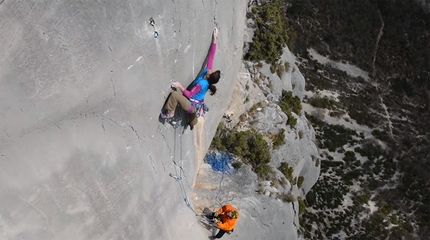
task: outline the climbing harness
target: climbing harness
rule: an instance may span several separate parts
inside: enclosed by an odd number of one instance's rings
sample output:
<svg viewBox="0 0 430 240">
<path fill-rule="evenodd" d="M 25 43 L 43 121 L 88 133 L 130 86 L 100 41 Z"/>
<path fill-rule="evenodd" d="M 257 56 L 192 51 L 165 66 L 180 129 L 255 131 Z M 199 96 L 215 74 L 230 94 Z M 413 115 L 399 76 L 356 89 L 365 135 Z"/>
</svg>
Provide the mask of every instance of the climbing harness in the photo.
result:
<svg viewBox="0 0 430 240">
<path fill-rule="evenodd" d="M 191 98 L 190 101 L 191 105 L 195 107 L 196 111 L 197 118 L 205 116 L 205 115 L 209 110 L 209 109 L 206 104 L 205 104 L 203 100 L 201 101 L 196 100 Z"/>
<path fill-rule="evenodd" d="M 188 208 L 189 208 L 196 214 L 197 214 L 195 210 L 192 207 L 188 199 L 185 188 L 183 182 L 183 178 L 182 174 L 184 173 L 183 166 L 183 161 L 182 142 L 183 128 L 182 121 L 180 118 L 176 124 L 175 133 L 175 147 L 174 154 L 176 154 L 176 147 L 177 129 L 179 129 L 179 133 L 180 139 L 179 143 L 180 153 L 180 164 L 177 164 L 176 161 L 173 161 L 174 165 L 178 167 L 179 169 L 179 176 L 175 176 L 173 173 L 169 173 L 169 176 L 173 178 L 178 182 L 180 186 L 183 199 Z"/>
</svg>

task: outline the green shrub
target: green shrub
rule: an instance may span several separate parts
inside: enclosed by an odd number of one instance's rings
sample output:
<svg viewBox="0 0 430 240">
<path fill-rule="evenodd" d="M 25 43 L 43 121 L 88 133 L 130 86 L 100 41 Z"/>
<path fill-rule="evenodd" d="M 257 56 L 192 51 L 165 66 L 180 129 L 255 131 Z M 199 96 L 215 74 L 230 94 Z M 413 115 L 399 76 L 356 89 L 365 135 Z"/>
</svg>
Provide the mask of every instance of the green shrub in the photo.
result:
<svg viewBox="0 0 430 240">
<path fill-rule="evenodd" d="M 280 166 L 278 168 L 279 172 L 280 170 L 286 178 L 291 182 L 289 183 L 293 182 L 293 178 L 292 174 L 294 170 L 294 168 L 290 167 L 288 163 L 284 162 L 282 162 Z"/>
<path fill-rule="evenodd" d="M 256 26 L 254 33 L 253 41 L 250 45 L 250 50 L 245 56 L 246 60 L 259 61 L 263 60 L 267 63 L 274 64 L 281 56 L 283 52 L 283 48 L 288 45 L 291 45 L 292 39 L 290 39 L 288 31 L 288 20 L 285 14 L 286 8 L 282 0 L 274 0 L 265 3 L 261 6 L 252 8 L 253 19 Z"/>
<path fill-rule="evenodd" d="M 392 139 L 391 138 L 387 132 L 381 131 L 377 129 L 373 130 L 371 131 L 373 132 L 371 132 L 374 137 L 382 141 L 388 142 Z"/>
<path fill-rule="evenodd" d="M 307 212 L 306 206 L 307 208 L 307 206 L 304 200 L 299 197 L 298 199 L 299 207 L 299 215 L 302 215 Z"/>
<path fill-rule="evenodd" d="M 291 125 L 289 126 L 294 127 L 297 123 L 297 119 L 293 116 L 291 112 L 287 113 L 288 120 L 287 121 L 287 125 Z"/>
<path fill-rule="evenodd" d="M 273 149 L 275 149 L 280 148 L 278 147 L 286 143 L 285 140 L 285 129 L 281 129 L 279 133 L 274 136 L 273 145 Z"/>
<path fill-rule="evenodd" d="M 255 172 L 258 176 L 260 179 L 267 180 L 273 180 L 275 177 L 275 173 L 270 165 L 266 164 L 260 164 L 255 168 Z"/>
<path fill-rule="evenodd" d="M 347 151 L 347 153 L 346 151 L 343 159 L 345 162 L 349 162 L 351 163 L 355 161 L 356 159 L 357 161 L 356 155 L 355 157 L 355 152 L 349 151 Z"/>
<path fill-rule="evenodd" d="M 261 177 L 266 178 L 271 176 L 273 170 L 266 166 L 271 160 L 270 156 L 269 145 L 264 139 L 262 134 L 252 130 L 238 132 L 225 128 L 221 125 L 218 126 L 217 131 L 211 144 L 211 149 L 226 149 L 223 151 L 227 151 L 241 158 L 244 163 L 249 164 L 256 173 Z"/>
<path fill-rule="evenodd" d="M 238 169 L 240 169 L 243 164 L 241 163 L 243 162 L 235 161 L 236 162 L 232 163 L 232 167 L 237 170 Z"/>
<path fill-rule="evenodd" d="M 292 111 L 299 115 L 302 109 L 301 101 L 299 97 L 297 96 L 293 96 L 292 92 L 283 90 L 282 93 L 279 105 L 284 112 L 284 113 L 289 112 L 291 112 L 290 108 Z M 285 112 L 284 110 L 285 108 Z"/>
<path fill-rule="evenodd" d="M 304 181 L 304 177 L 303 176 L 299 176 L 297 183 L 297 185 L 300 189 Z"/>
<path fill-rule="evenodd" d="M 345 145 L 345 144 L 353 142 L 353 136 L 359 136 L 356 131 L 346 128 L 341 125 L 334 125 L 326 123 L 320 120 L 316 117 L 311 115 L 306 115 L 306 116 L 313 126 L 317 126 L 319 130 L 317 133 L 316 137 L 319 143 L 319 147 L 322 149 L 327 148 L 330 152 L 334 152 L 338 149 Z"/>
<path fill-rule="evenodd" d="M 275 73 L 277 69 L 275 64 L 273 64 L 270 66 L 270 70 L 273 75 Z"/>
<path fill-rule="evenodd" d="M 293 127 L 297 124 L 297 119 L 291 114 L 293 110 L 296 114 L 300 114 L 302 107 L 300 98 L 296 96 L 293 97 L 292 92 L 289 92 L 284 90 L 283 89 L 281 98 L 278 104 L 283 112 L 288 116 L 287 124 Z"/>
<path fill-rule="evenodd" d="M 360 147 L 355 148 L 355 152 L 359 153 L 363 156 L 369 157 L 367 158 L 372 161 L 384 155 L 384 151 L 378 145 L 371 141 L 367 141 Z"/>
<path fill-rule="evenodd" d="M 402 78 L 396 77 L 398 78 L 393 78 L 391 81 L 392 84 L 391 85 L 393 90 L 398 93 L 405 93 L 409 96 L 412 96 L 414 92 L 414 90 L 413 88 L 406 78 Z"/>
<path fill-rule="evenodd" d="M 297 183 L 297 177 L 294 177 L 292 182 L 291 183 L 292 185 L 296 185 Z"/>
<path fill-rule="evenodd" d="M 392 211 L 392 207 L 390 205 L 386 204 L 380 208 L 379 211 L 385 215 L 389 215 Z"/>
<path fill-rule="evenodd" d="M 317 108 L 328 109 L 332 110 L 336 109 L 336 107 L 337 103 L 333 100 L 329 99 L 326 97 L 320 98 L 322 97 L 314 97 L 309 99 L 309 104 Z"/>
</svg>

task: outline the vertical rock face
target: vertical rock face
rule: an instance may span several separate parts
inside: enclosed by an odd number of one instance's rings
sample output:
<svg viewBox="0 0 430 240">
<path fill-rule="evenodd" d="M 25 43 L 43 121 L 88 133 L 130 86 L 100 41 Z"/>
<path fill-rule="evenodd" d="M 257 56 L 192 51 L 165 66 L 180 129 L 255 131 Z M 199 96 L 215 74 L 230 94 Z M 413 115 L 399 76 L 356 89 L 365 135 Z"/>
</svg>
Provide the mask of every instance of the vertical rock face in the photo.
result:
<svg viewBox="0 0 430 240">
<path fill-rule="evenodd" d="M 141 1 L 6 1 L 0 2 L 0 103 L 0 192 L 0 231 L 4 239 L 202 239 L 208 235 L 196 224 L 193 211 L 186 206 L 180 186 L 172 176 L 182 175 L 185 197 L 189 195 L 199 163 L 229 102 L 241 60 L 246 1 L 161 1 L 157 0 Z M 170 90 L 169 86 L 172 79 L 186 85 L 195 78 L 203 63 L 210 45 L 213 26 L 220 28 L 218 47 L 214 67 L 222 71 L 222 79 L 217 86 L 219 90 L 215 96 L 208 96 L 206 102 L 211 109 L 205 120 L 202 119 L 194 131 L 186 130 L 180 135 L 182 128 L 174 129 L 171 125 L 159 123 L 158 114 Z M 155 26 L 149 24 L 150 16 L 154 19 Z M 183 166 L 183 172 L 173 163 Z"/>
</svg>

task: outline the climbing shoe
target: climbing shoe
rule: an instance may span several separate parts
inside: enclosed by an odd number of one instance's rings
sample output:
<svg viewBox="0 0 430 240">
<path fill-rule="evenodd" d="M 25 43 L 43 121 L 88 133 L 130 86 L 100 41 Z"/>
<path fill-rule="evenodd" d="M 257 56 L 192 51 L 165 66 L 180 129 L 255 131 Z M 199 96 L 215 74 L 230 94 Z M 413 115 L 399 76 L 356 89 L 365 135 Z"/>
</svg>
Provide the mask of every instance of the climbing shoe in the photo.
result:
<svg viewBox="0 0 430 240">
<path fill-rule="evenodd" d="M 162 113 L 160 114 L 161 118 L 165 119 L 169 119 L 174 117 L 174 111 L 167 111 L 169 112 Z"/>
</svg>

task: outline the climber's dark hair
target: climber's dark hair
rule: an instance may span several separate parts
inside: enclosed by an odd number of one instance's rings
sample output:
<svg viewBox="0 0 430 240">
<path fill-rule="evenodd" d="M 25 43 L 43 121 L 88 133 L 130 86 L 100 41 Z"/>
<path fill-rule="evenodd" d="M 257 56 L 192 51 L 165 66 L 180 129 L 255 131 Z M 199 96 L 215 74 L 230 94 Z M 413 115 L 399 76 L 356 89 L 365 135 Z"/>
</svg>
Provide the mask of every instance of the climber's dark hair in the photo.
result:
<svg viewBox="0 0 430 240">
<path fill-rule="evenodd" d="M 211 90 L 211 95 L 213 95 L 215 94 L 217 89 L 215 85 L 214 84 L 218 83 L 218 82 L 220 78 L 220 71 L 218 70 L 210 74 L 207 80 L 208 80 L 209 84 L 209 90 Z"/>
<path fill-rule="evenodd" d="M 211 95 L 214 95 L 215 94 L 217 89 L 215 85 L 211 84 L 213 85 L 209 85 L 209 89 L 211 92 L 210 96 Z"/>
</svg>

